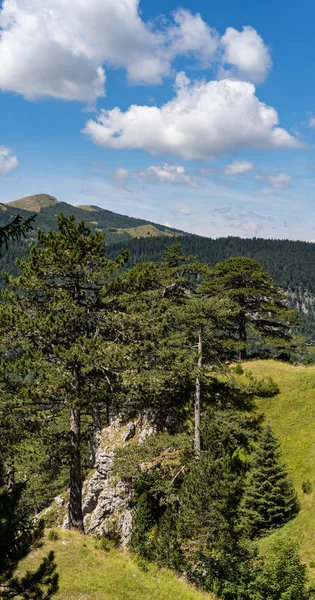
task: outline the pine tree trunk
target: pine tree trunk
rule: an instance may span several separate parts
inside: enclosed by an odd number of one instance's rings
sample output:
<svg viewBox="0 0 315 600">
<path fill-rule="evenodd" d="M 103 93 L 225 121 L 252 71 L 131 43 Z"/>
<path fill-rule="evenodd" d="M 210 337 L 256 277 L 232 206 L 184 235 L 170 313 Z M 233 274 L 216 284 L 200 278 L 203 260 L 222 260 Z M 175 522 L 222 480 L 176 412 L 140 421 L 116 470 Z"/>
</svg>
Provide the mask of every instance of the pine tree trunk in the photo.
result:
<svg viewBox="0 0 315 600">
<path fill-rule="evenodd" d="M 70 409 L 70 490 L 69 513 L 69 528 L 81 531 L 84 531 L 82 508 L 82 489 L 81 466 L 80 432 L 80 409 L 75 406 L 71 406 Z"/>
<path fill-rule="evenodd" d="M 202 335 L 202 329 L 200 326 L 198 337 L 198 365 L 196 381 L 195 394 L 195 405 L 194 416 L 195 424 L 194 447 L 197 459 L 200 453 L 201 448 L 200 425 L 201 403 L 201 389 L 202 363 L 203 354 Z"/>
<path fill-rule="evenodd" d="M 241 311 L 239 317 L 239 340 L 245 344 L 247 343 L 246 320 L 246 317 L 245 312 Z M 246 346 L 240 350 L 240 360 L 246 360 L 247 356 Z"/>
</svg>

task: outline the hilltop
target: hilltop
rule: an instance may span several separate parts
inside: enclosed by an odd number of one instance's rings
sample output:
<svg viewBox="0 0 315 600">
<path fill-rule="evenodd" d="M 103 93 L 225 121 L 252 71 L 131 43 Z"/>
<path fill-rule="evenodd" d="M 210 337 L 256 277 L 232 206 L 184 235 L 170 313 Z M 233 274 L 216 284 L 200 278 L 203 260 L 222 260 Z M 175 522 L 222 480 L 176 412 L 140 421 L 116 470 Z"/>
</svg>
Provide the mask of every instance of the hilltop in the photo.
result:
<svg viewBox="0 0 315 600">
<path fill-rule="evenodd" d="M 0 205 L 0 226 L 6 223 L 18 213 L 28 217 L 30 212 L 37 214 L 36 222 L 36 226 L 45 231 L 49 229 L 56 229 L 56 218 L 61 212 L 68 216 L 72 214 L 79 220 L 83 220 L 93 229 L 101 229 L 106 235 L 106 243 L 108 244 L 122 241 L 126 242 L 130 239 L 142 237 L 171 237 L 185 233 L 166 226 L 149 221 L 123 215 L 92 205 L 80 205 L 74 206 L 58 200 L 54 197 L 50 195 L 41 193 L 19 199 Z"/>
<path fill-rule="evenodd" d="M 39 213 L 42 209 L 50 207 L 59 203 L 56 198 L 52 196 L 45 194 L 37 194 L 35 195 L 26 197 L 12 201 L 7 203 L 6 206 L 33 212 Z"/>
</svg>

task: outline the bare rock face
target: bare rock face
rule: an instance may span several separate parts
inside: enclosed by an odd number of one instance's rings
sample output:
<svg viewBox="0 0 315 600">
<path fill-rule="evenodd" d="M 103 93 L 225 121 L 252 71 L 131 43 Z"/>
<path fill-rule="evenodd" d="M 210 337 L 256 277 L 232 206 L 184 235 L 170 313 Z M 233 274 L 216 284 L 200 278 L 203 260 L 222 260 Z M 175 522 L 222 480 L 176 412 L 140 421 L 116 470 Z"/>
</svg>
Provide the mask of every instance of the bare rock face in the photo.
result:
<svg viewBox="0 0 315 600">
<path fill-rule="evenodd" d="M 86 480 L 83 485 L 83 515 L 86 534 L 95 534 L 101 536 L 114 532 L 119 535 L 121 547 L 127 547 L 130 541 L 132 529 L 133 508 L 131 506 L 131 495 L 130 482 L 121 480 L 112 472 L 115 452 L 118 448 L 127 447 L 129 443 L 142 443 L 149 436 L 156 432 L 157 427 L 147 414 L 136 423 L 123 424 L 119 417 L 113 421 L 111 425 L 103 430 L 99 438 L 99 444 L 95 453 L 94 471 Z M 69 528 L 68 515 L 66 514 L 63 524 L 64 529 Z M 58 497 L 55 502 L 61 504 Z"/>
<path fill-rule="evenodd" d="M 96 452 L 95 463 L 95 471 L 89 479 L 85 481 L 83 488 L 83 515 L 86 532 L 102 536 L 114 531 L 120 536 L 122 547 L 127 546 L 130 540 L 132 525 L 132 510 L 130 506 L 130 490 L 128 484 L 112 474 L 112 467 L 116 448 L 126 445 L 136 435 L 137 427 L 135 423 L 130 423 L 123 427 L 117 418 L 110 426 L 103 430 L 99 446 Z"/>
</svg>

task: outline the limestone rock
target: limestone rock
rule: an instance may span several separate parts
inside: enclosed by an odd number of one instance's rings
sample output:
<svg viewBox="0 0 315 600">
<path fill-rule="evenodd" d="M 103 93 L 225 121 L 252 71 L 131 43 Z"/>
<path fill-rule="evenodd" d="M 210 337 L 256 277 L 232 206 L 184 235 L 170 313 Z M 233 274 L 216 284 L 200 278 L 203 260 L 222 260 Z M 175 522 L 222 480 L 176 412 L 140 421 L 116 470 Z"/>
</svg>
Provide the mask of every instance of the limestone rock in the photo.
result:
<svg viewBox="0 0 315 600">
<path fill-rule="evenodd" d="M 116 449 L 123 446 L 137 435 L 139 444 L 155 432 L 156 428 L 148 418 L 142 419 L 139 424 L 132 422 L 126 426 L 123 422 L 121 417 L 117 417 L 110 426 L 102 431 L 100 442 L 95 455 L 95 471 L 83 484 L 83 518 L 86 532 L 102 536 L 114 531 L 119 534 L 122 547 L 126 547 L 130 541 L 131 536 L 133 511 L 130 505 L 131 493 L 129 483 L 118 479 L 112 472 L 112 467 Z M 63 527 L 69 526 L 66 519 Z"/>
</svg>

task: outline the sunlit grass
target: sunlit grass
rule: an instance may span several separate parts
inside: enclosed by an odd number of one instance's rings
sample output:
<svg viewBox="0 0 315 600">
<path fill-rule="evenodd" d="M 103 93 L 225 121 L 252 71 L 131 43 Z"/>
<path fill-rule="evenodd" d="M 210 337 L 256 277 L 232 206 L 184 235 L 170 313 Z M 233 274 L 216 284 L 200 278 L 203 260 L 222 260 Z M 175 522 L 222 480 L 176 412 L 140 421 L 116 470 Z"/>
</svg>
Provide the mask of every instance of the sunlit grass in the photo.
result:
<svg viewBox="0 0 315 600">
<path fill-rule="evenodd" d="M 139 567 L 136 561 L 129 553 L 117 550 L 103 551 L 92 538 L 72 532 L 58 531 L 60 538 L 55 541 L 49 541 L 46 537 L 42 547 L 32 552 L 20 565 L 20 570 L 35 569 L 42 557 L 51 550 L 55 552 L 57 568 L 59 575 L 59 592 L 53 597 L 58 600 L 213 600 L 213 596 L 198 591 L 171 572 L 165 569 L 160 569 L 154 565 L 148 565 L 148 570 L 144 571 Z"/>
<path fill-rule="evenodd" d="M 265 415 L 266 421 L 270 424 L 281 443 L 281 447 L 285 464 L 298 494 L 301 508 L 300 512 L 291 522 L 262 542 L 262 549 L 268 545 L 270 539 L 281 536 L 289 537 L 299 543 L 301 558 L 309 566 L 311 579 L 315 582 L 315 366 L 296 366 L 269 360 L 267 361 L 255 361 L 247 362 L 244 366 L 250 368 L 255 376 L 264 377 L 271 376 L 280 388 L 280 393 L 272 398 L 260 399 L 258 405 Z M 313 488 L 309 494 L 305 494 L 302 489 L 302 483 L 309 480 Z"/>
</svg>

